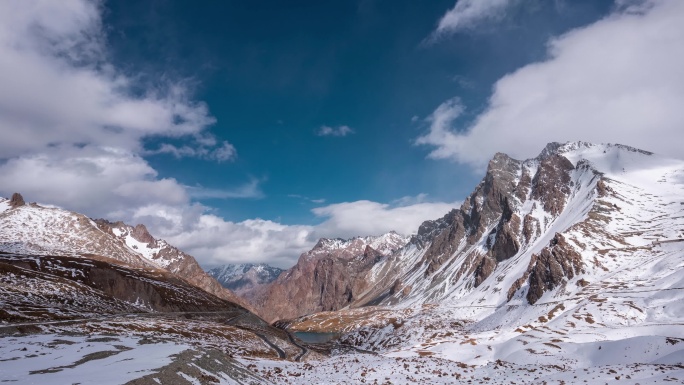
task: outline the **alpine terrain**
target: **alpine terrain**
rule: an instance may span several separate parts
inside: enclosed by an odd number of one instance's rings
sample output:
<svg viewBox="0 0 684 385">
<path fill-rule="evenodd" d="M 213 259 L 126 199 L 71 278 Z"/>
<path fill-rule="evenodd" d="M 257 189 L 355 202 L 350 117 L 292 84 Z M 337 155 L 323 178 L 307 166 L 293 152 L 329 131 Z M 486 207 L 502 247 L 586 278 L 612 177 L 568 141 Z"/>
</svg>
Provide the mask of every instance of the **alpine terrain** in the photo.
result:
<svg viewBox="0 0 684 385">
<path fill-rule="evenodd" d="M 372 283 L 349 292 L 338 289 L 333 299 L 342 310 L 319 313 L 281 322 L 292 331 L 326 333 L 340 336 L 339 342 L 380 354 L 371 361 L 359 365 L 353 358 L 320 366 L 308 381 L 324 380 L 332 372 L 341 384 L 349 378 L 383 381 L 449 383 L 454 377 L 475 382 L 516 383 L 625 381 L 636 383 L 684 380 L 684 162 L 622 145 L 579 143 L 550 143 L 537 158 L 520 161 L 499 153 L 490 161 L 484 178 L 462 205 L 439 219 L 423 223 L 405 246 L 372 262 L 360 281 Z M 301 269 L 301 263 L 274 282 L 282 288 L 288 279 L 310 282 L 321 278 L 312 272 L 306 280 L 293 274 Z M 412 358 L 402 379 L 393 360 Z M 359 271 L 351 267 L 346 274 Z"/>
<path fill-rule="evenodd" d="M 491 383 L 495 384 L 646 383 L 684 383 L 684 162 L 623 145 L 573 142 L 548 144 L 536 158 L 519 161 L 499 152 L 489 163 L 484 177 L 462 204 L 438 219 L 424 222 L 411 237 L 391 233 L 347 239 L 322 239 L 292 267 L 282 272 L 257 265 L 218 268 L 209 273 L 244 297 L 242 302 L 202 271 L 192 257 L 150 235 L 144 227 L 96 220 L 57 208 L 25 203 L 20 195 L 0 200 L 0 278 L 2 332 L 0 379 L 14 381 L 79 382 L 82 375 L 106 383 L 169 383 L 410 384 Z M 115 379 L 96 369 L 110 366 L 123 374 Z M 265 323 L 239 303 L 264 316 Z"/>
<path fill-rule="evenodd" d="M 322 311 L 338 310 L 348 306 L 356 300 L 358 296 L 377 283 L 375 278 L 367 276 L 371 269 L 406 244 L 409 239 L 394 232 L 378 236 L 357 237 L 349 240 L 337 239 L 320 239 L 313 249 L 301 255 L 296 265 L 283 273 L 273 282 L 256 290 L 249 295 L 252 305 L 269 321 L 287 319 Z"/>
<path fill-rule="evenodd" d="M 19 193 L 8 199 L 0 198 L 0 355 L 0 380 L 18 383 L 69 383 L 84 382 L 152 384 L 161 383 L 263 383 L 256 375 L 237 359 L 251 357 L 297 360 L 318 354 L 298 345 L 287 332 L 272 327 L 243 306 L 241 300 L 202 270 L 193 257 L 150 235 L 143 225 L 132 227 L 124 224 L 90 219 L 80 214 L 54 207 L 26 203 Z"/>
</svg>

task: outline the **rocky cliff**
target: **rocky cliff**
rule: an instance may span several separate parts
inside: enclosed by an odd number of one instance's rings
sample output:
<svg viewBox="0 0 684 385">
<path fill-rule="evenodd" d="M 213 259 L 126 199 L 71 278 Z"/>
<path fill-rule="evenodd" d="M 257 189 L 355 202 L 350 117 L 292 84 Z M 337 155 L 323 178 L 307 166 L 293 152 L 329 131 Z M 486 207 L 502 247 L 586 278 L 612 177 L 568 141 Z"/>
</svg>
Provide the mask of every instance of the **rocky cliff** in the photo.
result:
<svg viewBox="0 0 684 385">
<path fill-rule="evenodd" d="M 625 192 L 649 187 L 642 182 L 650 171 L 679 164 L 679 161 L 663 159 L 648 152 L 622 145 L 575 142 L 566 144 L 550 143 L 537 158 L 522 161 L 513 159 L 504 154 L 496 154 L 489 163 L 485 176 L 461 207 L 448 213 L 440 219 L 423 223 L 416 234 L 406 246 L 373 269 L 386 272 L 384 282 L 351 305 L 427 303 L 452 298 L 472 297 L 473 302 L 498 304 L 523 299 L 532 305 L 545 295 L 575 281 L 584 273 L 601 265 L 600 259 L 588 256 L 587 249 L 602 247 L 624 247 L 630 245 L 621 234 L 605 230 L 606 225 L 622 215 L 623 206 L 636 206 L 643 197 L 625 197 Z M 661 176 L 654 179 L 664 181 L 667 177 Z"/>
<path fill-rule="evenodd" d="M 375 265 L 392 253 L 406 244 L 408 238 L 393 232 L 377 237 L 360 237 L 347 240 L 337 239 L 321 239 L 312 250 L 301 255 L 297 264 L 292 268 L 284 272 L 274 281 L 253 294 L 252 305 L 269 321 L 292 318 L 316 312 L 341 309 L 355 301 L 363 293 L 375 284 L 375 280 L 367 275 Z"/>
</svg>

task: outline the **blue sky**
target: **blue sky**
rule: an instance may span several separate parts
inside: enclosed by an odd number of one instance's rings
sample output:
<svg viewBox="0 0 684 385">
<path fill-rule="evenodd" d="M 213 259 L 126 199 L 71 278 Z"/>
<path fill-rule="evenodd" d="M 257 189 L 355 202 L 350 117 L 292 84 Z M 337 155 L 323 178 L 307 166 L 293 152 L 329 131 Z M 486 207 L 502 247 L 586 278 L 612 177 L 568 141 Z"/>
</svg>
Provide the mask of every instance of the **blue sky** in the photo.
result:
<svg viewBox="0 0 684 385">
<path fill-rule="evenodd" d="M 29 200 L 53 204 L 93 216 L 146 224 L 151 231 L 195 255 L 205 267 L 228 262 L 267 262 L 287 268 L 320 237 L 375 235 L 391 230 L 413 233 L 421 221 L 440 217 L 466 197 L 481 178 L 488 159 L 498 150 L 519 158 L 534 157 L 548 141 L 581 140 L 624 143 L 678 157 L 683 118 L 680 106 L 684 99 L 682 37 L 684 8 L 678 0 L 537 0 L 333 1 L 227 1 L 199 3 L 181 0 L 28 2 L 9 0 L 0 4 L 0 100 L 0 132 L 6 139 L 0 146 L 0 191 L 5 197 L 18 190 Z"/>
<path fill-rule="evenodd" d="M 190 185 L 216 189 L 237 189 L 256 180 L 261 199 L 226 200 L 220 199 L 204 200 L 222 215 L 235 221 L 259 217 L 291 224 L 321 222 L 309 211 L 318 204 L 296 196 L 333 203 L 363 200 L 390 202 L 408 196 L 428 194 L 427 199 L 450 202 L 466 197 L 482 175 L 470 171 L 468 166 L 425 159 L 430 148 L 411 144 L 426 128 L 425 118 L 443 101 L 458 95 L 474 112 L 483 108 L 495 80 L 523 65 L 544 57 L 547 38 L 601 17 L 613 7 L 610 1 L 587 1 L 572 7 L 562 7 L 549 1 L 533 1 L 523 7 L 512 7 L 513 13 L 508 17 L 485 24 L 482 30 L 446 36 L 429 42 L 438 20 L 454 5 L 452 1 L 363 1 L 325 2 L 308 1 L 278 2 L 222 1 L 196 8 L 195 3 L 180 1 L 120 1 L 108 3 L 105 21 L 110 27 L 110 49 L 118 65 L 145 68 L 153 77 L 170 71 L 176 78 L 192 78 L 196 99 L 206 102 L 217 122 L 209 129 L 216 137 L 230 142 L 238 152 L 233 162 L 213 163 L 189 159 L 175 160 L 167 154 L 145 157 L 161 175 L 177 178 Z M 338 129 L 343 126 L 351 128 L 346 136 L 317 136 L 323 126 Z M 147 145 L 152 148 L 157 144 L 153 138 Z"/>
</svg>

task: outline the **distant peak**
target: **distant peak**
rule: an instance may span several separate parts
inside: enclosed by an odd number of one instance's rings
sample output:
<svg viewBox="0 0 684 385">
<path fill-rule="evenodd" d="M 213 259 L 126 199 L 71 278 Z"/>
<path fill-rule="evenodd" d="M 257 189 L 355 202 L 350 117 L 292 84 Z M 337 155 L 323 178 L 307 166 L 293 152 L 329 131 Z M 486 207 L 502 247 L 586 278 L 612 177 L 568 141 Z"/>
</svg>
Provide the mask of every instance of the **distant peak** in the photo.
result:
<svg viewBox="0 0 684 385">
<path fill-rule="evenodd" d="M 15 192 L 11 197 L 9 204 L 10 204 L 10 207 L 14 208 L 18 207 L 23 206 L 26 204 L 24 200 L 24 199 L 20 193 Z"/>
</svg>

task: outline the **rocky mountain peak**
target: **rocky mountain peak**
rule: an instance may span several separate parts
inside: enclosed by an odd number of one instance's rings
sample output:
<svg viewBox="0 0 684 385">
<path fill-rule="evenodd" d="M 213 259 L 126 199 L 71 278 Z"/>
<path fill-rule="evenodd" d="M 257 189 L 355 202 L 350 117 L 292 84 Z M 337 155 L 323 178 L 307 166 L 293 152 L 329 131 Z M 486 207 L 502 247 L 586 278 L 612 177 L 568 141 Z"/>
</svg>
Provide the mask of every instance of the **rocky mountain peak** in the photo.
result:
<svg viewBox="0 0 684 385">
<path fill-rule="evenodd" d="M 9 204 L 11 208 L 14 208 L 26 205 L 24 199 L 20 193 L 15 192 L 11 197 Z"/>
<path fill-rule="evenodd" d="M 140 242 L 148 244 L 152 244 L 156 241 L 154 237 L 149 233 L 145 225 L 141 224 L 137 224 L 130 233 L 132 237 Z"/>
<path fill-rule="evenodd" d="M 377 282 L 370 272 L 379 263 L 407 244 L 410 238 L 394 232 L 390 232 L 379 236 L 356 237 L 347 240 L 322 238 L 310 251 L 302 254 L 297 264 L 279 275 L 277 279 L 266 286 L 251 293 L 243 293 L 267 320 L 287 319 L 320 311 L 328 311 L 340 309 L 355 301 Z"/>
<path fill-rule="evenodd" d="M 564 145 L 563 143 L 555 142 L 549 142 L 535 159 L 540 161 L 552 155 L 558 155 L 560 150 Z"/>
</svg>

